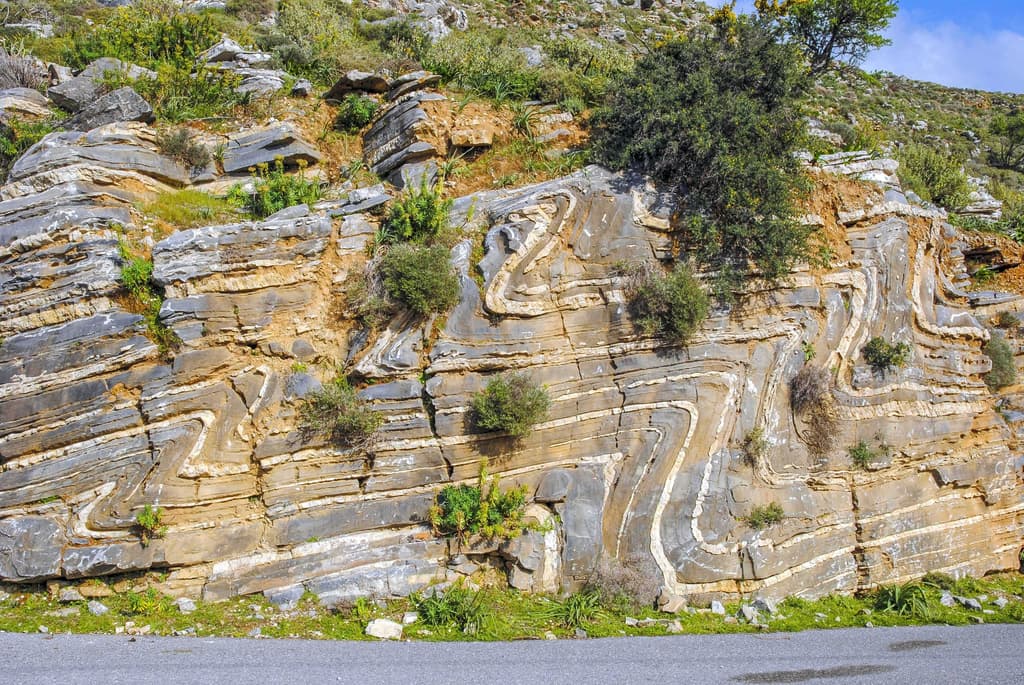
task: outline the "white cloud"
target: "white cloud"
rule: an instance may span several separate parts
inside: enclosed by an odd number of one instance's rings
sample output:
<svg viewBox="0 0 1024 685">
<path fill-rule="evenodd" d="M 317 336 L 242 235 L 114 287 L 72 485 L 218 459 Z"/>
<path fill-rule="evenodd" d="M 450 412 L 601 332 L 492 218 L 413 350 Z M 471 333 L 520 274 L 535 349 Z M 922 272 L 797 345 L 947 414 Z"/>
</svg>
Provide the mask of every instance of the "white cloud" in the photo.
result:
<svg viewBox="0 0 1024 685">
<path fill-rule="evenodd" d="M 869 70 L 885 70 L 919 80 L 929 81 L 946 85 L 999 91 L 1024 92 L 1024 72 L 1019 66 L 1024 60 L 1024 34 L 1006 30 L 984 31 L 969 29 L 950 21 L 931 26 L 915 24 L 912 15 L 898 15 L 886 34 L 893 44 L 870 54 L 863 67 Z"/>
</svg>

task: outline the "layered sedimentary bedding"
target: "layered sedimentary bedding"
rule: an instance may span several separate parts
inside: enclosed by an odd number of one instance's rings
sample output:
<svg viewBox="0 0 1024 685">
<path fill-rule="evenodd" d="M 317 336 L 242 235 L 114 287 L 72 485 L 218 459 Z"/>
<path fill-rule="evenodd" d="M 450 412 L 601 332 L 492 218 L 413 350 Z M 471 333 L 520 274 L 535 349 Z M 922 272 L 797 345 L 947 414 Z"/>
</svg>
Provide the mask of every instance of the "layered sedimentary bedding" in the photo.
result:
<svg viewBox="0 0 1024 685">
<path fill-rule="evenodd" d="M 453 544 L 433 534 L 425 518 L 441 485 L 474 480 L 482 456 L 507 485 L 527 484 L 532 515 L 553 525 L 498 549 L 516 586 L 547 590 L 581 585 L 605 556 L 649 566 L 676 593 L 704 597 L 750 592 L 814 596 L 906 579 L 934 570 L 976 574 L 1018 567 L 1024 520 L 1022 465 L 1014 433 L 982 379 L 991 363 L 981 349 L 990 334 L 979 321 L 1020 306 L 1016 297 L 965 293 L 962 239 L 938 211 L 908 203 L 886 161 L 836 158 L 816 172 L 824 190 L 809 217 L 834 242 L 832 264 L 801 269 L 781 288 L 750 293 L 735 307 L 717 309 L 685 349 L 638 333 L 629 316 L 622 262 L 656 263 L 674 250 L 668 225 L 673 201 L 641 180 L 591 167 L 555 182 L 458 198 L 452 219 L 467 237 L 451 250 L 462 280 L 462 300 L 448 316 L 425 322 L 400 315 L 375 334 L 360 329 L 347 310 L 346 283 L 361 277 L 378 218 L 361 212 L 363 197 L 265 220 L 179 231 L 153 245 L 154 278 L 165 290 L 160 319 L 182 340 L 167 356 L 147 337 L 144 316 L 132 312 L 119 287 L 118 231 L 134 228 L 131 203 L 149 191 L 189 184 L 189 173 L 157 154 L 143 124 L 62 135 L 59 155 L 36 150 L 37 163 L 16 165 L 0 211 L 0 578 L 17 583 L 157 569 L 168 571 L 167 589 L 215 599 L 254 591 L 285 599 L 311 589 L 327 603 L 367 594 L 402 595 L 446 576 Z M 339 364 L 371 381 L 360 393 L 387 420 L 372 451 L 346 449 L 298 430 L 298 405 Z M 468 400 L 495 372 L 520 369 L 548 387 L 550 415 L 522 442 L 470 429 Z M 838 429 L 834 449 L 815 457 L 807 447 L 809 425 L 790 409 L 789 381 L 806 362 L 832 371 Z M 875 335 L 911 345 L 909 364 L 882 375 L 867 367 L 860 350 Z M 163 509 L 167 534 L 142 545 L 135 518 L 147 504 Z M 757 506 L 774 502 L 784 509 L 783 521 L 758 531 L 743 520 Z M 847 449 L 859 441 L 885 448 L 867 470 L 852 466 Z M 761 459 L 748 460 L 740 445 L 758 427 L 769 445 Z"/>
</svg>

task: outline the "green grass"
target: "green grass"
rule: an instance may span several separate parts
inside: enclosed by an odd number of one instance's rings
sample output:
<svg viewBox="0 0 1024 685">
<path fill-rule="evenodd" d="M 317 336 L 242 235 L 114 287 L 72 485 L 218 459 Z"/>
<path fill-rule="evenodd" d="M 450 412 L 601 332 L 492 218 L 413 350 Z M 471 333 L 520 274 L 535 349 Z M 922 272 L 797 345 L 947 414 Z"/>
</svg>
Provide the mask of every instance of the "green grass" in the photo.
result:
<svg viewBox="0 0 1024 685">
<path fill-rule="evenodd" d="M 235 221 L 239 219 L 237 207 L 227 200 L 216 197 L 195 189 L 184 189 L 160 194 L 149 203 L 143 204 L 140 208 L 143 213 L 178 228 L 187 228 Z"/>
<path fill-rule="evenodd" d="M 400 619 L 405 611 L 420 610 L 422 620 L 405 628 L 405 638 L 428 641 L 509 640 L 543 637 L 548 631 L 560 638 L 573 637 L 578 626 L 591 637 L 667 635 L 667 627 L 661 623 L 642 626 L 626 626 L 625 619 L 678 619 L 684 633 L 697 634 L 757 632 L 758 628 L 726 619 L 738 612 L 739 602 L 726 603 L 726 616 L 701 611 L 670 616 L 649 608 L 596 603 L 585 594 L 571 595 L 566 599 L 494 589 L 475 590 L 459 588 L 449 601 L 432 600 L 429 589 L 419 597 L 378 604 L 363 599 L 350 609 L 330 609 L 320 606 L 308 593 L 293 610 L 281 611 L 259 595 L 240 597 L 217 603 L 198 601 L 195 613 L 183 615 L 158 591 L 144 587 L 145 579 L 135 578 L 132 590 L 100 599 L 111 611 L 103 616 L 91 616 L 84 603 L 60 604 L 40 587 L 25 588 L 0 602 L 0 631 L 35 633 L 44 625 L 53 633 L 113 633 L 128 621 L 150 626 L 153 634 L 166 635 L 192 627 L 199 636 L 244 637 L 257 627 L 266 637 L 362 640 L 366 623 L 374 618 Z M 920 588 L 920 606 L 914 611 L 886 610 L 877 592 L 858 597 L 831 595 L 814 601 L 792 597 L 780 602 L 778 615 L 766 618 L 769 631 L 783 632 L 842 627 L 929 625 L 967 625 L 980 615 L 986 623 L 1024 623 L 1024 603 L 1015 598 L 1024 595 L 1024 575 L 1013 573 L 978 579 L 953 580 L 935 573 L 911 586 Z M 982 615 L 959 607 L 944 607 L 938 602 L 943 590 L 933 580 L 945 578 L 954 594 L 990 596 L 983 606 L 995 613 Z M 79 610 L 67 618 L 50 614 L 68 606 Z M 1000 594 L 1011 601 L 1001 610 L 991 602 Z M 87 584 L 102 585 L 95 579 Z"/>
</svg>

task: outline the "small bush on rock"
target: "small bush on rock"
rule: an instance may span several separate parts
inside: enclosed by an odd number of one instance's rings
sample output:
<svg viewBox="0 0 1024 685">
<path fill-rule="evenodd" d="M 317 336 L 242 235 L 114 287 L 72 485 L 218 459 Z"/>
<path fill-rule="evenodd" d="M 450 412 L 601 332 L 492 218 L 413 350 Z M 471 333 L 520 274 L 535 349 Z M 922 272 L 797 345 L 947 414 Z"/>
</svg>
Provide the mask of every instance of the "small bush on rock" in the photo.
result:
<svg viewBox="0 0 1024 685">
<path fill-rule="evenodd" d="M 993 333 L 989 341 L 985 344 L 983 351 L 991 359 L 992 367 L 984 380 L 990 389 L 995 390 L 1012 385 L 1017 382 L 1017 373 L 1013 350 L 1003 334 Z"/>
<path fill-rule="evenodd" d="M 225 12 L 251 24 L 256 24 L 272 14 L 275 10 L 277 4 L 276 0 L 227 0 L 225 7 Z"/>
<path fill-rule="evenodd" d="M 449 262 L 449 250 L 443 246 L 428 247 L 420 245 L 402 244 L 391 246 L 381 261 L 380 270 L 384 288 L 388 296 L 402 304 L 411 311 L 420 316 L 444 312 L 452 308 L 459 300 L 461 289 L 459 276 Z"/>
<path fill-rule="evenodd" d="M 918 194 L 921 198 L 951 210 L 955 211 L 967 205 L 969 201 L 970 187 L 963 169 L 963 160 L 939 152 L 927 146 L 919 144 L 909 144 L 901 150 L 898 157 L 900 164 L 898 174 L 904 186 Z"/>
<path fill-rule="evenodd" d="M 148 545 L 151 540 L 155 538 L 163 538 L 167 531 L 167 526 L 162 524 L 163 510 L 159 507 L 153 507 L 149 504 L 146 504 L 141 512 L 136 515 L 135 521 L 143 546 Z"/>
<path fill-rule="evenodd" d="M 474 395 L 471 402 L 473 424 L 477 429 L 485 431 L 503 431 L 516 438 L 523 438 L 532 430 L 533 426 L 546 418 L 550 403 L 550 399 L 546 388 L 535 383 L 524 373 L 506 373 L 491 380 L 484 390 Z"/>
<path fill-rule="evenodd" d="M 354 133 L 359 131 L 371 121 L 378 108 L 377 102 L 363 95 L 349 94 L 344 98 L 339 107 L 335 122 L 335 127 L 345 132 Z"/>
<path fill-rule="evenodd" d="M 804 365 L 790 382 L 790 402 L 793 409 L 797 414 L 804 414 L 823 403 L 830 397 L 831 389 L 831 377 L 828 370 L 818 366 Z"/>
<path fill-rule="evenodd" d="M 861 440 L 849 450 L 849 456 L 853 465 L 858 468 L 865 469 L 879 456 L 875 451 L 871 449 L 865 441 Z"/>
<path fill-rule="evenodd" d="M 303 160 L 299 160 L 299 172 L 295 174 L 286 174 L 282 159 L 277 158 L 272 169 L 265 163 L 258 165 L 251 177 L 253 188 L 252 192 L 245 192 L 240 185 L 234 186 L 228 194 L 228 198 L 239 203 L 257 218 L 265 218 L 283 209 L 301 204 L 314 205 L 321 197 L 321 187 L 318 181 L 306 180 L 302 175 L 306 165 Z"/>
<path fill-rule="evenodd" d="M 783 521 L 784 515 L 784 511 L 781 506 L 776 502 L 772 502 L 766 505 L 755 506 L 744 520 L 750 527 L 756 530 L 760 530 Z"/>
<path fill-rule="evenodd" d="M 345 377 L 340 376 L 330 382 L 325 384 L 321 390 L 306 397 L 299 411 L 301 428 L 306 431 L 325 435 L 333 441 L 358 449 L 367 449 L 372 445 L 380 428 L 383 424 L 383 416 L 366 405 Z"/>
<path fill-rule="evenodd" d="M 204 169 L 211 162 L 211 157 L 208 147 L 194 140 L 192 132 L 186 128 L 180 128 L 164 133 L 158 137 L 157 144 L 161 154 L 176 160 L 193 172 Z"/>
<path fill-rule="evenodd" d="M 449 214 L 453 202 L 449 199 L 442 199 L 440 190 L 427 184 L 425 180 L 419 187 L 410 186 L 391 206 L 379 232 L 381 242 L 389 243 L 413 241 L 429 243 L 449 227 Z"/>
<path fill-rule="evenodd" d="M 883 374 L 892 369 L 903 367 L 908 361 L 911 349 L 906 342 L 889 343 L 880 337 L 873 337 L 865 346 L 862 352 L 864 358 L 875 371 Z"/>
<path fill-rule="evenodd" d="M 645 335 L 657 335 L 675 343 L 685 345 L 707 317 L 710 306 L 710 300 L 688 267 L 683 264 L 677 264 L 673 271 L 664 275 L 633 269 L 631 282 L 627 288 L 630 310 L 635 323 Z"/>
<path fill-rule="evenodd" d="M 509 539 L 518 537 L 527 527 L 523 520 L 527 487 L 523 486 L 504 492 L 499 491 L 499 477 L 488 478 L 486 460 L 482 460 L 476 485 L 461 484 L 445 486 L 436 497 L 435 504 L 430 508 L 429 519 L 436 534 L 447 536 L 457 536 L 466 540 L 472 535 L 480 535 L 486 538 Z"/>
<path fill-rule="evenodd" d="M 167 355 L 180 341 L 177 335 L 160 320 L 160 312 L 163 301 L 162 292 L 157 284 L 152 280 L 153 264 L 151 260 L 133 253 L 128 243 L 122 239 L 119 243 L 119 255 L 122 263 L 121 267 L 120 282 L 131 298 L 130 307 L 135 312 L 143 315 L 149 336 L 157 345 L 161 355 Z"/>
<path fill-rule="evenodd" d="M 746 462 L 750 465 L 756 465 L 764 456 L 767 452 L 768 447 L 768 443 L 764 436 L 763 428 L 757 427 L 747 434 L 743 442 L 742 447 L 743 452 Z"/>
<path fill-rule="evenodd" d="M 38 89 L 42 87 L 46 81 L 46 71 L 33 59 L 27 56 L 9 51 L 5 46 L 0 46 L 0 90 L 15 88 L 25 88 Z"/>
</svg>

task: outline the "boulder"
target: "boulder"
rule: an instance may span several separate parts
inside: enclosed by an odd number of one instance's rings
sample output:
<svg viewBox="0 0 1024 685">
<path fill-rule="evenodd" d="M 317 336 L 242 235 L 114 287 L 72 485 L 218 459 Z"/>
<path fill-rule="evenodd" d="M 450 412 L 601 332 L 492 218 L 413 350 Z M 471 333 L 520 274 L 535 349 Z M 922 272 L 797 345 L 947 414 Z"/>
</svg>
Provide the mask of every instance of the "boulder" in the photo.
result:
<svg viewBox="0 0 1024 685">
<path fill-rule="evenodd" d="M 741 606 L 736 615 L 736 617 L 750 624 L 757 624 L 760 620 L 760 614 L 756 609 L 749 605 L 746 604 Z"/>
<path fill-rule="evenodd" d="M 342 76 L 323 97 L 326 99 L 340 101 L 346 95 L 353 92 L 386 93 L 389 88 L 389 81 L 384 77 L 373 73 L 351 70 Z"/>
<path fill-rule="evenodd" d="M 83 595 L 76 589 L 72 587 L 67 587 L 60 590 L 58 598 L 58 601 L 62 603 L 71 603 L 85 601 Z"/>
<path fill-rule="evenodd" d="M 39 91 L 29 88 L 13 88 L 0 91 L 0 123 L 5 123 L 10 118 L 42 118 L 50 115 L 49 102 Z"/>
<path fill-rule="evenodd" d="M 435 128 L 426 110 L 421 105 L 427 102 L 445 100 L 443 95 L 419 92 L 411 94 L 391 104 L 381 112 L 363 136 L 363 147 L 364 161 L 375 174 L 384 177 L 406 165 L 426 161 L 436 156 L 438 152 L 431 134 Z"/>
<path fill-rule="evenodd" d="M 369 622 L 365 630 L 365 634 L 372 637 L 385 640 L 401 640 L 403 633 L 403 624 L 387 619 L 374 619 Z"/>
<path fill-rule="evenodd" d="M 773 599 L 765 597 L 758 597 L 752 602 L 752 607 L 758 611 L 772 616 L 776 615 L 778 611 L 776 603 Z"/>
<path fill-rule="evenodd" d="M 422 90 L 439 84 L 441 79 L 440 75 L 435 74 L 425 71 L 417 71 L 402 75 L 392 80 L 388 85 L 387 99 L 393 101 L 411 92 Z"/>
<path fill-rule="evenodd" d="M 174 603 L 179 612 L 183 614 L 189 614 L 195 612 L 197 608 L 196 603 L 188 598 L 183 597 L 176 599 Z"/>
<path fill-rule="evenodd" d="M 197 57 L 197 61 L 211 66 L 229 64 L 233 67 L 241 67 L 256 68 L 265 66 L 273 62 L 273 55 L 245 48 L 227 36 L 223 36 L 220 41 L 206 50 Z"/>
<path fill-rule="evenodd" d="M 308 97 L 312 94 L 313 86 L 309 80 L 305 79 L 299 79 L 293 86 L 290 92 L 291 96 L 296 97 Z"/>
<path fill-rule="evenodd" d="M 87 608 L 90 613 L 95 616 L 103 616 L 109 612 L 109 608 L 101 602 L 97 600 L 90 600 L 87 604 Z"/>
<path fill-rule="evenodd" d="M 657 599 L 657 606 L 660 611 L 674 614 L 687 609 L 687 601 L 685 597 L 678 595 L 669 587 L 663 586 L 660 590 Z"/>
<path fill-rule="evenodd" d="M 71 118 L 64 122 L 65 127 L 72 130 L 88 131 L 107 124 L 123 122 L 138 122 L 151 123 L 155 118 L 151 106 L 130 87 L 123 87 L 102 96 L 83 108 Z"/>
<path fill-rule="evenodd" d="M 229 174 L 244 172 L 261 164 L 273 164 L 279 157 L 286 167 L 295 167 L 301 161 L 311 164 L 319 162 L 322 155 L 311 143 L 307 142 L 295 126 L 289 123 L 280 123 L 258 129 L 244 132 L 230 137 L 224 151 L 223 160 L 224 171 Z"/>
<path fill-rule="evenodd" d="M 110 73 L 121 73 L 128 79 L 133 80 L 141 78 L 155 78 L 155 72 L 114 58 L 102 58 L 92 62 L 74 78 L 64 80 L 50 87 L 47 92 L 48 97 L 58 106 L 72 113 L 76 113 L 91 105 L 103 92 L 103 81 Z M 51 69 L 56 69 L 56 65 L 51 65 Z"/>
<path fill-rule="evenodd" d="M 8 518 L 0 521 L 0 577 L 12 582 L 33 582 L 57 576 L 60 571 L 63 547 L 67 542 L 62 528 L 51 518 L 39 516 L 21 516 L 16 518 Z"/>
</svg>

